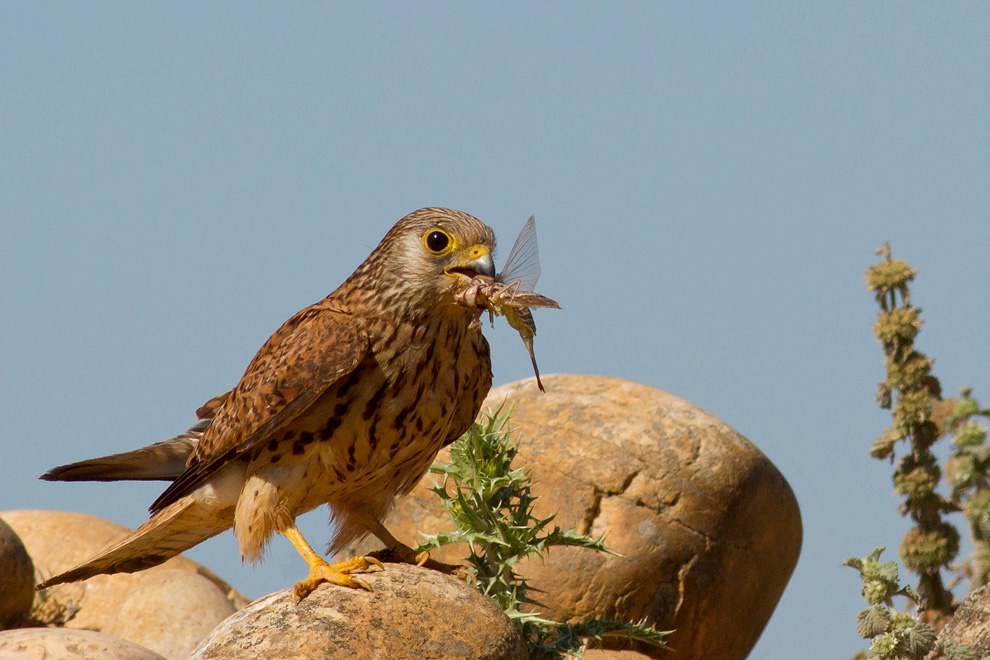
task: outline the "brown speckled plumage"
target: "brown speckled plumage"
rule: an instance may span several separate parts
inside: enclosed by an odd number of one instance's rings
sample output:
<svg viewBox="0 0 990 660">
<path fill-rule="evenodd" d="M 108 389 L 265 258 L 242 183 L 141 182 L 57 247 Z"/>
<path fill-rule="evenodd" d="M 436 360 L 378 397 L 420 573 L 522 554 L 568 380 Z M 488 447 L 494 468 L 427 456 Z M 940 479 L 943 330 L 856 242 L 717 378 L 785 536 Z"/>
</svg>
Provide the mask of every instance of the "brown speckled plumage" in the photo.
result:
<svg viewBox="0 0 990 660">
<path fill-rule="evenodd" d="M 57 480 L 166 478 L 174 481 L 151 506 L 153 516 L 145 525 L 85 564 L 48 580 L 42 587 L 104 573 L 138 570 L 156 564 L 232 526 L 244 560 L 259 559 L 272 534 L 292 528 L 296 516 L 327 502 L 340 528 L 330 546 L 333 550 L 368 531 L 394 541 L 379 524 L 397 496 L 407 493 L 427 470 L 438 450 L 468 429 L 490 387 L 492 378 L 488 345 L 475 320 L 478 312 L 455 302 L 455 291 L 479 272 L 491 276 L 494 235 L 484 223 L 458 211 L 428 207 L 404 217 L 387 234 L 376 249 L 334 293 L 291 317 L 260 349 L 233 390 L 210 401 L 197 412 L 202 421 L 177 439 L 132 452 L 56 468 L 42 478 Z M 441 255 L 430 251 L 425 237 L 437 229 L 451 237 L 451 249 Z M 176 456 L 189 456 L 180 473 Z"/>
</svg>

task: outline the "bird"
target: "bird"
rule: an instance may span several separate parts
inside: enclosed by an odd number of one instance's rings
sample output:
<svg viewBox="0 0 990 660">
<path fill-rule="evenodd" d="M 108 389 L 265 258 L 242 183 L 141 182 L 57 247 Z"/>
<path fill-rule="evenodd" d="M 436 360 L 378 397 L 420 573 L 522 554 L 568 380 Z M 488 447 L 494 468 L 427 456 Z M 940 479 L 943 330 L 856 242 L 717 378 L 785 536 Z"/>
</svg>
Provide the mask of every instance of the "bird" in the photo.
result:
<svg viewBox="0 0 990 660">
<path fill-rule="evenodd" d="M 39 589 L 103 574 L 144 570 L 232 527 L 242 560 L 258 562 L 276 533 L 287 537 L 308 564 L 308 576 L 294 585 L 293 596 L 298 603 L 323 582 L 354 588 L 370 588 L 358 575 L 383 564 L 374 556 L 358 556 L 331 565 L 310 546 L 296 527 L 296 516 L 328 503 L 335 526 L 327 551 L 333 553 L 369 533 L 378 537 L 398 560 L 446 570 L 453 568 L 418 554 L 390 534 L 382 522 L 398 497 L 409 493 L 427 471 L 439 450 L 469 430 L 492 384 L 490 352 L 478 319 L 482 311 L 457 302 L 455 294 L 476 276 L 494 277 L 494 231 L 472 215 L 450 209 L 425 207 L 400 219 L 346 281 L 322 300 L 295 313 L 261 347 L 234 388 L 197 409 L 198 422 L 182 435 L 140 449 L 56 467 L 40 477 L 50 481 L 168 480 L 172 482 L 152 504 L 148 521 L 86 562 L 42 582 Z"/>
</svg>

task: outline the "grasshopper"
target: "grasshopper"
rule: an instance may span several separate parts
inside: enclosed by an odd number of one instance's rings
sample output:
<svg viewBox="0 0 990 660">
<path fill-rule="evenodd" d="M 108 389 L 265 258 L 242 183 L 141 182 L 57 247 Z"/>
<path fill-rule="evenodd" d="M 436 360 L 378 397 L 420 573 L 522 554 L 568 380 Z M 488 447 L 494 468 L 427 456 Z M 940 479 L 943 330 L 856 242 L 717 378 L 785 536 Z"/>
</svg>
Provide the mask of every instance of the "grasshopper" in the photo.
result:
<svg viewBox="0 0 990 660">
<path fill-rule="evenodd" d="M 535 225 L 535 217 L 531 216 L 524 225 L 511 250 L 501 273 L 492 278 L 482 275 L 475 276 L 456 296 L 456 301 L 465 306 L 479 310 L 479 317 L 483 310 L 488 310 L 490 322 L 494 325 L 494 316 L 504 316 L 509 324 L 518 332 L 530 355 L 539 389 L 545 392 L 540 376 L 533 345 L 537 328 L 530 309 L 535 307 L 560 308 L 557 302 L 532 290 L 541 275 Z"/>
</svg>

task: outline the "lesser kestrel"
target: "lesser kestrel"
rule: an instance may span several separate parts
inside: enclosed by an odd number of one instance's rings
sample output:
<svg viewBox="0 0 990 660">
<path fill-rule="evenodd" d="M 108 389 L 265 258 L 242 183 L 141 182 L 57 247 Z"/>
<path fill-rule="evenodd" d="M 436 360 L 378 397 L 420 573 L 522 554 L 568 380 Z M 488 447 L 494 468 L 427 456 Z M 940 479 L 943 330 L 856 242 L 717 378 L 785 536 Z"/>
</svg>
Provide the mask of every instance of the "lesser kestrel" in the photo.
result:
<svg viewBox="0 0 990 660">
<path fill-rule="evenodd" d="M 179 437 L 136 451 L 55 468 L 41 477 L 50 480 L 164 479 L 173 481 L 151 506 L 151 520 L 92 559 L 39 585 L 43 588 L 105 573 L 132 572 L 153 566 L 233 526 L 243 560 L 259 560 L 274 532 L 284 534 L 309 564 L 309 576 L 295 586 L 296 598 L 303 597 L 323 581 L 348 586 L 364 585 L 354 574 L 375 561 L 362 556 L 330 566 L 308 545 L 295 527 L 296 516 L 327 503 L 338 526 L 329 546 L 332 551 L 367 533 L 375 534 L 404 561 L 415 561 L 412 550 L 394 538 L 381 523 L 397 496 L 408 493 L 425 473 L 441 447 L 463 435 L 475 418 L 492 382 L 488 344 L 477 321 L 478 310 L 455 301 L 456 293 L 477 276 L 494 277 L 494 232 L 473 216 L 449 209 L 425 208 L 402 218 L 351 276 L 329 296 L 295 314 L 264 343 L 235 387 L 196 411 L 201 422 Z"/>
</svg>

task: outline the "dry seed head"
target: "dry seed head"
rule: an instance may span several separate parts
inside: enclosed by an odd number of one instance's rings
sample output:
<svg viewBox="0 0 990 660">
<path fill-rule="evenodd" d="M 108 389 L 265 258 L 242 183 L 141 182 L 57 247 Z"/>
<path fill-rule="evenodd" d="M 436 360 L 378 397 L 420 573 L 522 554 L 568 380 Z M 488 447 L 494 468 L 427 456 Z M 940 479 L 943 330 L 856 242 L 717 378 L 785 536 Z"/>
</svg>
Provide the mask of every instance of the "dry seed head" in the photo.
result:
<svg viewBox="0 0 990 660">
<path fill-rule="evenodd" d="M 916 528 L 911 529 L 905 536 L 900 547 L 900 555 L 906 567 L 910 570 L 917 573 L 925 573 L 938 570 L 940 567 L 948 565 L 957 555 L 959 548 L 959 533 L 954 527 L 946 523 L 941 523 L 935 530 L 926 531 Z"/>
<path fill-rule="evenodd" d="M 865 281 L 869 289 L 880 294 L 888 293 L 894 290 L 903 290 L 908 283 L 912 281 L 917 273 L 906 261 L 899 259 L 887 259 L 866 269 Z"/>
<path fill-rule="evenodd" d="M 877 321 L 873 326 L 874 333 L 878 340 L 886 346 L 891 346 L 895 349 L 909 344 L 914 341 L 923 323 L 920 317 L 921 311 L 918 307 L 898 307 L 889 311 L 878 313 Z"/>
<path fill-rule="evenodd" d="M 931 422 L 933 407 L 932 398 L 926 390 L 914 390 L 902 393 L 898 399 L 894 414 L 894 428 L 896 432 L 903 436 L 913 435 L 916 429 L 926 422 Z"/>
<path fill-rule="evenodd" d="M 900 359 L 894 356 L 888 356 L 885 362 L 887 374 L 886 386 L 893 389 L 907 390 L 915 386 L 922 385 L 930 374 L 934 360 L 916 351 L 912 351 L 906 358 Z"/>
<path fill-rule="evenodd" d="M 931 495 L 938 483 L 941 475 L 940 469 L 935 465 L 927 465 L 903 466 L 895 472 L 894 482 L 898 492 L 903 493 L 913 500 L 920 500 Z M 909 459 L 904 461 L 909 464 Z"/>
</svg>

